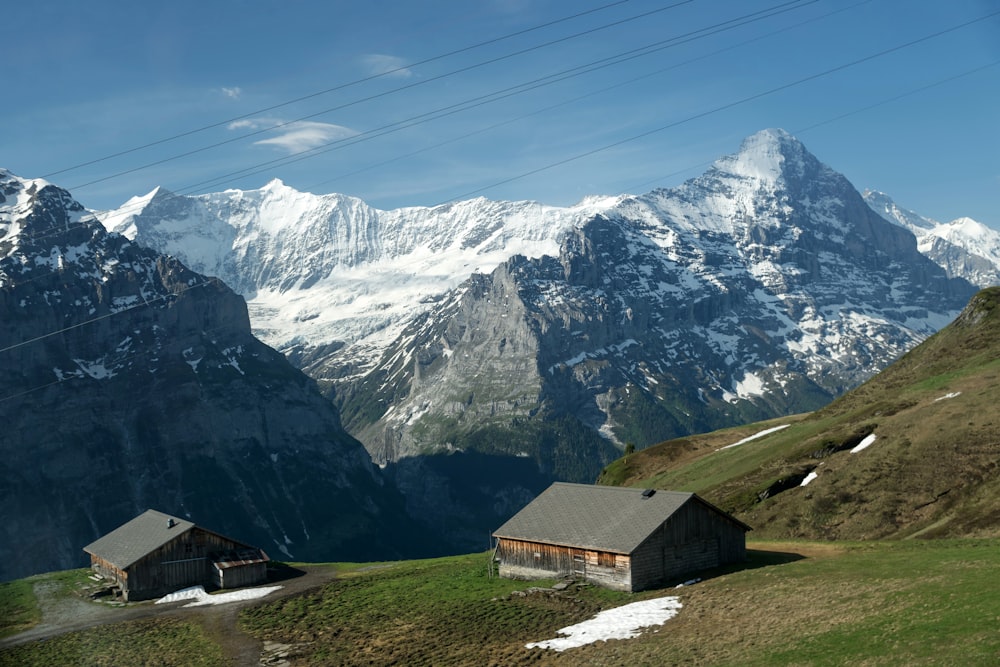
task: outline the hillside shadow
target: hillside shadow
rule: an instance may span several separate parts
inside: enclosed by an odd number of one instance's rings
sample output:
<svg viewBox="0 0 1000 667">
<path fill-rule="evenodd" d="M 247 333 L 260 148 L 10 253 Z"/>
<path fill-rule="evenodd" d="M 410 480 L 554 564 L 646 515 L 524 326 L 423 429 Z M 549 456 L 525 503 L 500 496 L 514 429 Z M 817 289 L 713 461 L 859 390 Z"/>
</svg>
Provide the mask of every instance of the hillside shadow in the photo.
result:
<svg viewBox="0 0 1000 667">
<path fill-rule="evenodd" d="M 747 560 L 738 570 L 754 569 L 789 563 L 808 558 L 804 554 L 788 551 L 779 551 L 747 548 Z"/>
<path fill-rule="evenodd" d="M 267 583 L 275 583 L 287 581 L 299 578 L 307 573 L 303 570 L 279 561 L 270 561 L 267 567 Z"/>
<path fill-rule="evenodd" d="M 669 583 L 668 588 L 676 585 L 685 584 L 694 580 L 699 581 L 705 581 L 733 573 L 782 565 L 805 559 L 809 557 L 803 554 L 789 551 L 781 551 L 747 548 L 747 561 L 739 563 L 733 563 L 698 572 Z"/>
</svg>

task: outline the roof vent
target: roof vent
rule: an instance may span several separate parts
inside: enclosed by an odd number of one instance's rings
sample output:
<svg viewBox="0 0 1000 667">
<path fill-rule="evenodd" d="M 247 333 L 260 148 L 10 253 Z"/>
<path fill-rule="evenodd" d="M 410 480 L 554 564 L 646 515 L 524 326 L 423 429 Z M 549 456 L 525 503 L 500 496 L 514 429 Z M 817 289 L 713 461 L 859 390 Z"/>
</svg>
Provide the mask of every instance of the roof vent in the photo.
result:
<svg viewBox="0 0 1000 667">
<path fill-rule="evenodd" d="M 650 498 L 651 497 L 656 493 L 656 489 L 645 489 L 641 494 L 644 499 Z"/>
<path fill-rule="evenodd" d="M 168 529 L 174 527 L 176 524 L 175 520 L 172 517 L 167 519 L 167 527 Z"/>
</svg>

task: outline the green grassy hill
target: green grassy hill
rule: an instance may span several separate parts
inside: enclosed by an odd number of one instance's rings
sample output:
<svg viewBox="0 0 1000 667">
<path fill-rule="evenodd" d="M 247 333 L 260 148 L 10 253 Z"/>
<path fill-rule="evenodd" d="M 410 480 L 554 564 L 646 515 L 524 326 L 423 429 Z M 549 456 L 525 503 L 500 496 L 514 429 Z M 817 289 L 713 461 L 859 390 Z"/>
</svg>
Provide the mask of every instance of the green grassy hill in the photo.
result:
<svg viewBox="0 0 1000 667">
<path fill-rule="evenodd" d="M 221 627 L 219 614 L 171 614 L 102 626 L 20 646 L 0 647 L 0 665 L 56 667 L 62 665 L 204 665 L 208 667 L 242 664 L 225 655 L 223 634 L 244 633 L 259 642 L 273 665 L 396 665 L 438 667 L 544 665 L 846 665 L 995 665 L 1000 657 L 1000 635 L 995 630 L 1000 611 L 1000 540 L 881 541 L 866 543 L 750 543 L 749 563 L 706 573 L 704 580 L 694 585 L 635 594 L 607 591 L 596 587 L 538 590 L 553 582 L 521 582 L 489 577 L 486 553 L 364 568 L 336 565 L 338 577 L 311 592 L 281 600 L 261 602 L 241 611 L 230 629 Z M 635 638 L 595 643 L 561 652 L 524 645 L 555 637 L 558 629 L 591 618 L 597 611 L 639 600 L 676 595 L 682 606 L 677 616 Z"/>
<path fill-rule="evenodd" d="M 613 463 L 602 474 L 601 483 L 695 491 L 754 527 L 756 536 L 771 538 L 837 539 L 1000 536 L 1000 391 L 1000 288 L 991 288 L 976 294 L 959 318 L 865 384 L 817 412 L 661 443 Z M 780 426 L 785 427 L 731 448 L 739 440 Z M 853 447 L 870 442 L 870 446 L 852 453 Z M 805 486 L 800 485 L 812 472 L 816 476 Z"/>
</svg>

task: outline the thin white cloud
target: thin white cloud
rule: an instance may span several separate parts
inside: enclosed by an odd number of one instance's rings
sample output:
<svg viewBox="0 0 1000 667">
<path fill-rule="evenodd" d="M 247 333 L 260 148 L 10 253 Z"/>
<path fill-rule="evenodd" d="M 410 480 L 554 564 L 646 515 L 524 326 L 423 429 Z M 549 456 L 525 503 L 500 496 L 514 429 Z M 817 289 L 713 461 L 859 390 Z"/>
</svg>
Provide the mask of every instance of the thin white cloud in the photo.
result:
<svg viewBox="0 0 1000 667">
<path fill-rule="evenodd" d="M 253 120 L 244 119 L 231 122 L 227 127 L 227 128 L 231 130 L 246 129 L 257 129 L 259 126 L 258 122 Z"/>
<path fill-rule="evenodd" d="M 406 67 L 406 62 L 401 58 L 394 56 L 382 54 L 369 54 L 362 57 L 362 62 L 365 66 L 371 75 L 385 75 L 397 78 L 409 78 L 413 76 L 413 71 Z"/>
<path fill-rule="evenodd" d="M 242 94 L 242 89 L 239 87 L 222 87 L 221 92 L 227 97 L 234 99 L 239 99 Z"/>
<path fill-rule="evenodd" d="M 257 145 L 273 146 L 291 153 L 297 153 L 321 146 L 336 140 L 356 135 L 356 131 L 340 125 L 309 121 L 298 121 L 275 129 L 276 136 L 254 142 Z"/>
</svg>

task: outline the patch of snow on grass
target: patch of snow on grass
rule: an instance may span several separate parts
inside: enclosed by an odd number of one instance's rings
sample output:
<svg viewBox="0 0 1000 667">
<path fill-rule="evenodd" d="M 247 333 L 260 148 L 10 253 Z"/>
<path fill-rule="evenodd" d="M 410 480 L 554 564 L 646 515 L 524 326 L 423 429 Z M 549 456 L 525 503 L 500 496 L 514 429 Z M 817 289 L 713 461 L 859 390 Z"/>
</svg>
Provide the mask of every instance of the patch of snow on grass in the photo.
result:
<svg viewBox="0 0 1000 667">
<path fill-rule="evenodd" d="M 876 434 L 870 434 L 863 439 L 860 443 L 850 450 L 851 454 L 857 453 L 865 449 L 875 442 L 876 438 Z"/>
<path fill-rule="evenodd" d="M 935 401 L 936 402 L 943 400 L 954 398 L 960 395 L 962 392 L 951 392 L 943 396 L 936 398 Z"/>
<path fill-rule="evenodd" d="M 818 477 L 818 474 L 814 471 L 811 472 L 805 477 L 800 484 L 801 487 L 805 487 L 812 481 Z"/>
<path fill-rule="evenodd" d="M 526 648 L 547 648 L 559 651 L 586 645 L 598 641 L 633 638 L 639 636 L 642 629 L 661 624 L 677 615 L 682 606 L 679 597 L 672 596 L 637 602 L 601 612 L 587 621 L 560 629 L 556 633 L 564 636 L 542 641 L 526 644 Z"/>
<path fill-rule="evenodd" d="M 734 447 L 744 444 L 748 442 L 765 436 L 788 427 L 791 424 L 784 424 L 786 425 L 781 425 L 764 430 L 740 440 L 736 442 L 718 449 L 717 451 Z"/>
<path fill-rule="evenodd" d="M 190 607 L 225 604 L 231 602 L 257 599 L 265 596 L 283 587 L 281 586 L 272 586 L 244 589 L 210 595 L 205 591 L 204 587 L 200 585 L 179 590 L 156 600 L 155 604 L 168 603 L 189 600 L 194 600 L 183 606 Z"/>
</svg>

